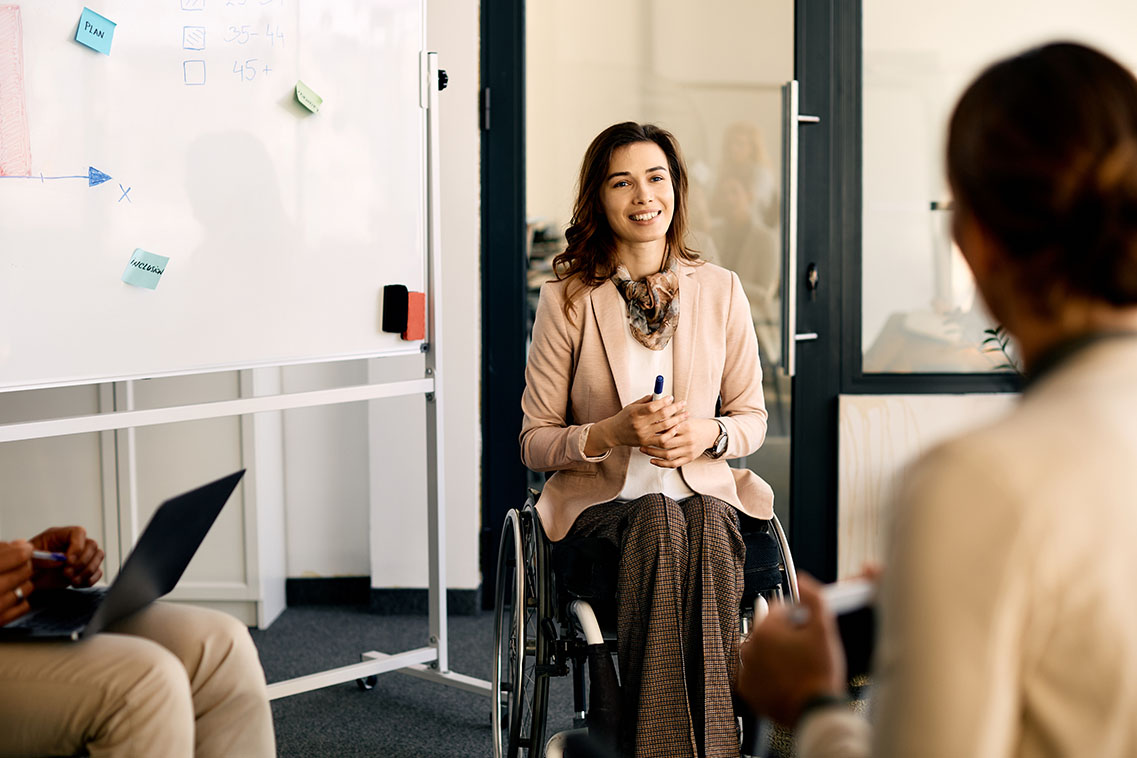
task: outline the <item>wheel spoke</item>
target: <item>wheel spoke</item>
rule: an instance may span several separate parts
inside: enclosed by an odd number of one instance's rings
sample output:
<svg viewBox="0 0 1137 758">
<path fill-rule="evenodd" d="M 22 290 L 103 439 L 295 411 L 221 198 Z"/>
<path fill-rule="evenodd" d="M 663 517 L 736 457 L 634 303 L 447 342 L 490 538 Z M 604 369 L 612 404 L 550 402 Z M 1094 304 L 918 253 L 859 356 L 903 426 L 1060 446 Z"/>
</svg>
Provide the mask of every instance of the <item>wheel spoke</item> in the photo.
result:
<svg viewBox="0 0 1137 758">
<path fill-rule="evenodd" d="M 509 512 L 499 549 L 499 577 L 496 602 L 498 614 L 495 620 L 495 684 L 498 698 L 493 712 L 495 721 L 494 754 L 509 758 L 537 758 L 543 743 L 545 702 L 547 697 L 546 675 L 538 673 L 538 666 L 549 663 L 546 641 L 541 635 L 540 623 L 544 613 L 543 582 L 538 580 L 538 570 L 543 571 L 543 561 L 537 553 L 540 546 L 540 529 L 532 510 Z"/>
</svg>

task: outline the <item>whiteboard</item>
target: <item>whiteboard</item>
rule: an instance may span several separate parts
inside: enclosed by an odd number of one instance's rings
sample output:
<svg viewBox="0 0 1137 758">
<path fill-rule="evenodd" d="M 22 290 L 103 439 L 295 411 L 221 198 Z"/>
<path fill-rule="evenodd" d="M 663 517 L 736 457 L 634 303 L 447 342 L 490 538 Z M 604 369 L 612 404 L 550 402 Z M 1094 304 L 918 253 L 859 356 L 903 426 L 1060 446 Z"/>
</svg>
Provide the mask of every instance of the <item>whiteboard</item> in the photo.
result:
<svg viewBox="0 0 1137 758">
<path fill-rule="evenodd" d="M 116 23 L 109 57 L 74 41 L 84 3 L 67 0 L 0 0 L 0 390 L 416 352 L 420 345 L 380 331 L 382 287 L 396 282 L 422 292 L 425 280 L 425 111 L 419 107 L 420 54 L 424 46 L 423 0 L 87 0 L 89 8 Z M 170 259 L 154 290 L 128 285 L 121 278 L 136 248 Z M 307 112 L 293 97 L 299 79 L 324 99 L 318 113 Z"/>
</svg>

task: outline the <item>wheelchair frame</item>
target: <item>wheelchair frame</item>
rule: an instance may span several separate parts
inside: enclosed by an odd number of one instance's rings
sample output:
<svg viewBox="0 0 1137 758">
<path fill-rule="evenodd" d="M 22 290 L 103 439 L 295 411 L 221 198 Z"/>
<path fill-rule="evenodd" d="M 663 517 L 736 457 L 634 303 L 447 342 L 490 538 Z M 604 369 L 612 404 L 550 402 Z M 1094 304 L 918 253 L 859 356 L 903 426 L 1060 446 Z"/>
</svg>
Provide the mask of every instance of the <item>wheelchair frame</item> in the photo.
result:
<svg viewBox="0 0 1137 758">
<path fill-rule="evenodd" d="M 551 543 L 545 535 L 535 508 L 535 492 L 521 509 L 511 509 L 506 516 L 499 544 L 495 598 L 494 655 L 491 686 L 493 695 L 492 718 L 493 758 L 542 758 L 563 733 L 546 742 L 545 736 L 550 676 L 573 674 L 574 728 L 587 729 L 585 699 L 586 645 L 605 641 L 592 608 L 586 601 L 558 598 L 551 563 Z M 775 516 L 768 524 L 778 549 L 781 584 L 775 589 L 779 596 L 786 590 L 794 602 L 798 599 L 797 579 L 786 536 Z M 751 621 L 760 620 L 766 600 L 758 594 L 753 609 L 740 612 L 741 632 L 747 635 Z M 565 613 L 558 613 L 558 603 L 566 599 Z M 610 649 L 614 649 L 614 640 L 607 640 Z"/>
</svg>

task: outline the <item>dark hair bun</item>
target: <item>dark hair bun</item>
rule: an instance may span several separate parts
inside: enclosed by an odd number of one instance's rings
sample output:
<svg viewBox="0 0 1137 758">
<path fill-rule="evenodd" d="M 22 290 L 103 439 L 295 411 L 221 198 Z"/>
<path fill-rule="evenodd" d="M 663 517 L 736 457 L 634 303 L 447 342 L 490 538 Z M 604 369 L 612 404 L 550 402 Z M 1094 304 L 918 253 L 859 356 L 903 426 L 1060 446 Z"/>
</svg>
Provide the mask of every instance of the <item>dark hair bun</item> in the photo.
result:
<svg viewBox="0 0 1137 758">
<path fill-rule="evenodd" d="M 1045 305 L 1072 291 L 1117 305 L 1137 304 L 1137 79 L 1114 60 L 1088 47 L 1072 43 L 1054 43 L 997 63 L 982 74 L 965 92 L 952 116 L 948 144 L 948 173 L 960 206 L 975 216 L 1020 264 L 1026 286 Z"/>
</svg>

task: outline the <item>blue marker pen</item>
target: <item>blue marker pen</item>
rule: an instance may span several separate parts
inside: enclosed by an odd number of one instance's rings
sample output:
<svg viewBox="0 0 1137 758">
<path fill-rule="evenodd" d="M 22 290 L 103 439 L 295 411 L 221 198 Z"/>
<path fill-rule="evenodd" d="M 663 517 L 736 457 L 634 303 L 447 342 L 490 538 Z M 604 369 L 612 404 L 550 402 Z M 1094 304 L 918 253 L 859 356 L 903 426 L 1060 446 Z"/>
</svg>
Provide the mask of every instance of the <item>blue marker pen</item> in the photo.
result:
<svg viewBox="0 0 1137 758">
<path fill-rule="evenodd" d="M 652 398 L 653 401 L 661 399 L 663 395 L 664 385 L 664 378 L 661 374 L 656 376 Z M 663 491 L 663 470 L 657 467 L 656 474 L 656 479 L 660 493 Z"/>
<path fill-rule="evenodd" d="M 35 550 L 32 554 L 32 559 L 60 562 L 66 562 L 67 558 L 66 554 L 62 553 Z"/>
</svg>

